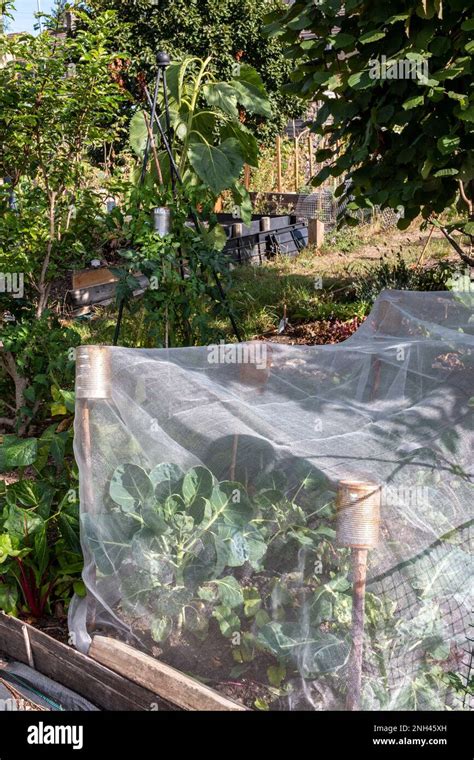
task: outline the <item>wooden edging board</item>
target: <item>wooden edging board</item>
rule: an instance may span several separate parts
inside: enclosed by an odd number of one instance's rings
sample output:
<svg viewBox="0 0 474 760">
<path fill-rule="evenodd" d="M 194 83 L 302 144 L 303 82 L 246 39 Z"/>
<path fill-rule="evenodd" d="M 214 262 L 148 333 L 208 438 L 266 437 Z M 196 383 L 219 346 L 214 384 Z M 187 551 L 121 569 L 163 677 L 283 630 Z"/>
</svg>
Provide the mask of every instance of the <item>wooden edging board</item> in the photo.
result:
<svg viewBox="0 0 474 760">
<path fill-rule="evenodd" d="M 95 660 L 112 669 L 143 687 L 160 695 L 163 699 L 176 705 L 185 710 L 196 711 L 247 711 L 244 706 L 225 697 L 214 690 L 191 677 L 124 643 L 111 638 L 95 635 L 89 653 Z"/>
<path fill-rule="evenodd" d="M 29 640 L 34 667 L 37 671 L 79 694 L 103 710 L 112 711 L 128 710 L 132 711 L 161 710 L 177 709 L 163 700 L 156 692 L 149 690 L 91 658 L 60 642 L 24 622 L 0 613 L 0 652 L 27 665 L 31 663 L 26 641 Z"/>
</svg>

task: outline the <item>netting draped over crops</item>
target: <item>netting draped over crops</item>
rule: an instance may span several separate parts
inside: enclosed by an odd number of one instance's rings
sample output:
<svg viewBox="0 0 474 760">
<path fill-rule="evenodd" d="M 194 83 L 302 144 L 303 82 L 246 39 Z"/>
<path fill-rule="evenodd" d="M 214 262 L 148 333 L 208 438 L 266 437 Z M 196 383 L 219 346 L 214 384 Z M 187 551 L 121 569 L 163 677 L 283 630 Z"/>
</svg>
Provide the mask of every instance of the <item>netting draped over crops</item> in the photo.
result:
<svg viewBox="0 0 474 760">
<path fill-rule="evenodd" d="M 369 551 L 365 605 L 361 708 L 367 709 L 459 709 L 468 706 L 464 686 L 469 676 L 473 574 L 469 557 L 473 499 L 474 296 L 469 293 L 429 293 L 386 291 L 378 298 L 368 319 L 351 338 L 338 345 L 309 346 L 262 343 L 154 350 L 111 348 L 111 398 L 78 401 L 75 444 L 81 482 L 81 526 L 87 598 L 73 600 L 69 623 L 79 649 L 86 651 L 96 631 L 122 638 L 234 698 L 276 709 L 344 709 L 350 677 L 352 582 L 351 549 L 337 545 L 335 495 L 343 480 L 370 482 L 381 487 L 379 544 Z"/>
</svg>

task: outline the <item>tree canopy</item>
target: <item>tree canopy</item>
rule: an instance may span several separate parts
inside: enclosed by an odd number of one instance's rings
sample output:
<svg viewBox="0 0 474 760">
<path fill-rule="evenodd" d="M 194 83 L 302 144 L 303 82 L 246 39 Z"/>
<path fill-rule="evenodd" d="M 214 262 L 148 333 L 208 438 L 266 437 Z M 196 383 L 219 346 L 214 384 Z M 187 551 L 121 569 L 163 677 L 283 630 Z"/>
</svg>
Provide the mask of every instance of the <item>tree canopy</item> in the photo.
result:
<svg viewBox="0 0 474 760">
<path fill-rule="evenodd" d="M 129 71 L 131 76 L 144 72 L 149 77 L 155 74 L 156 53 L 163 49 L 175 58 L 183 58 L 191 54 L 203 59 L 212 56 L 216 75 L 223 80 L 231 79 L 235 74 L 236 63 L 250 64 L 259 72 L 270 98 L 273 116 L 266 119 L 259 118 L 250 120 L 260 138 L 264 139 L 282 130 L 289 117 L 299 115 L 301 108 L 296 99 L 281 91 L 282 85 L 287 81 L 293 65 L 284 57 L 282 45 L 278 39 L 269 39 L 263 33 L 263 18 L 266 12 L 287 7 L 282 0 L 155 0 L 91 0 L 86 4 L 95 11 L 115 9 L 123 26 L 122 37 L 120 41 L 131 60 Z"/>
<path fill-rule="evenodd" d="M 316 159 L 326 163 L 314 182 L 319 185 L 329 176 L 350 178 L 337 192 L 352 195 L 349 210 L 377 204 L 395 208 L 403 204 L 405 214 L 399 225 L 406 228 L 420 213 L 427 220 L 435 221 L 444 210 L 456 203 L 461 216 L 444 228 L 448 234 L 458 229 L 471 237 L 474 232 L 474 82 L 473 77 L 474 27 L 473 6 L 469 0 L 395 0 L 389 4 L 369 3 L 364 0 L 347 0 L 342 11 L 340 2 L 335 0 L 299 0 L 290 7 L 267 16 L 267 33 L 287 46 L 287 55 L 296 65 L 286 92 L 323 103 L 312 129 L 326 139 L 323 147 Z M 302 30 L 311 31 L 315 36 L 301 35 Z M 474 264 L 472 257 L 464 255 L 464 260 Z"/>
</svg>

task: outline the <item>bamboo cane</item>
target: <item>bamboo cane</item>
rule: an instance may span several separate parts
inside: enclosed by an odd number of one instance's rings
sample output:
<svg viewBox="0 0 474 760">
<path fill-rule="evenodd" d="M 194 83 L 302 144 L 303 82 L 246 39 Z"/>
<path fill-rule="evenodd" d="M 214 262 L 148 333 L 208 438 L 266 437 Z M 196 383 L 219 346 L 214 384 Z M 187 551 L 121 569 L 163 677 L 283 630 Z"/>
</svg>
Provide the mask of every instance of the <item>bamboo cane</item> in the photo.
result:
<svg viewBox="0 0 474 760">
<path fill-rule="evenodd" d="M 279 134 L 276 139 L 276 149 L 277 171 L 277 189 L 278 193 L 282 193 L 282 167 L 281 144 L 281 137 Z"/>
<path fill-rule="evenodd" d="M 308 136 L 308 142 L 309 164 L 309 178 L 311 182 L 311 180 L 314 172 L 313 153 L 313 147 L 312 136 L 311 131 Z"/>
</svg>

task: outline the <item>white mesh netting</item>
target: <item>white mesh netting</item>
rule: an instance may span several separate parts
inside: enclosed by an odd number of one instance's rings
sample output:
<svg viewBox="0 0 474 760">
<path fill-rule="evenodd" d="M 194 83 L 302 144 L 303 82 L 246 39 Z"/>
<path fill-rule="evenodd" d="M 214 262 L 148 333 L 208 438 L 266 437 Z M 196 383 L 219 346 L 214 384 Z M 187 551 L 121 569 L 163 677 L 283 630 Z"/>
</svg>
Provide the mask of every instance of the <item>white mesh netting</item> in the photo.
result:
<svg viewBox="0 0 474 760">
<path fill-rule="evenodd" d="M 78 647 L 86 652 L 95 631 L 122 638 L 248 705 L 263 704 L 273 709 L 345 709 L 353 679 L 352 550 L 337 543 L 335 495 L 341 480 L 362 481 L 380 486 L 380 527 L 378 544 L 369 550 L 365 602 L 360 705 L 361 709 L 463 709 L 468 701 L 459 684 L 465 684 L 470 668 L 469 615 L 472 604 L 472 568 L 469 557 L 473 496 L 472 488 L 474 341 L 473 294 L 385 291 L 377 300 L 369 317 L 353 336 L 340 345 L 292 346 L 266 343 L 153 350 L 111 348 L 111 399 L 78 400 L 75 445 L 81 480 L 81 524 L 87 598 L 73 600 L 69 623 Z"/>
</svg>

